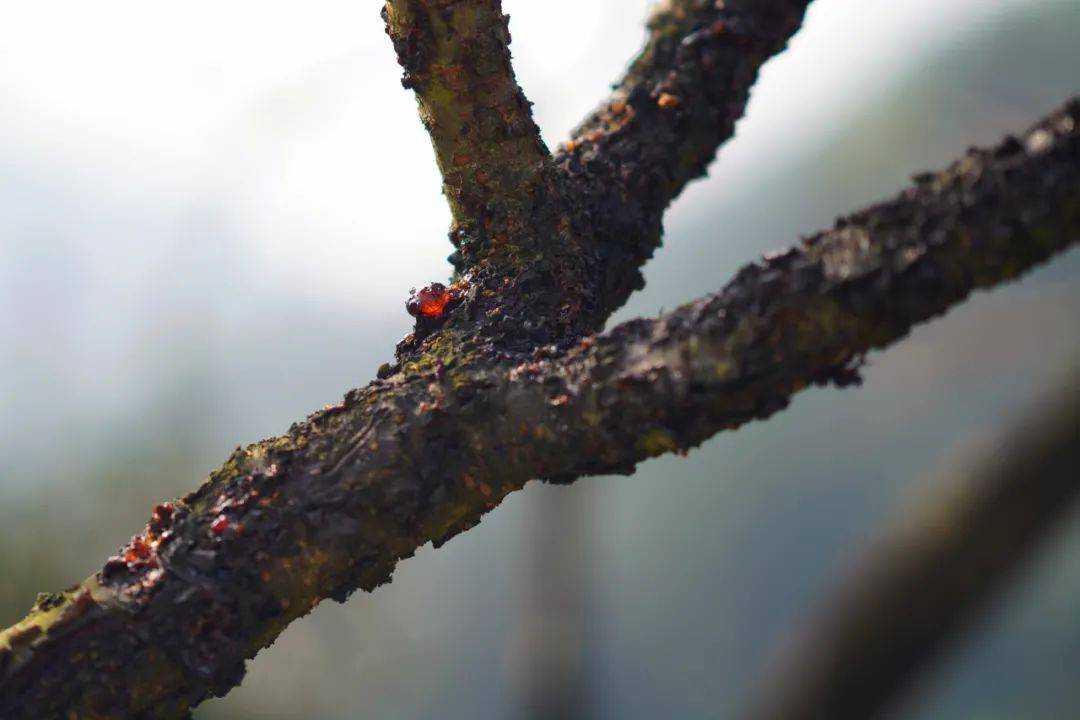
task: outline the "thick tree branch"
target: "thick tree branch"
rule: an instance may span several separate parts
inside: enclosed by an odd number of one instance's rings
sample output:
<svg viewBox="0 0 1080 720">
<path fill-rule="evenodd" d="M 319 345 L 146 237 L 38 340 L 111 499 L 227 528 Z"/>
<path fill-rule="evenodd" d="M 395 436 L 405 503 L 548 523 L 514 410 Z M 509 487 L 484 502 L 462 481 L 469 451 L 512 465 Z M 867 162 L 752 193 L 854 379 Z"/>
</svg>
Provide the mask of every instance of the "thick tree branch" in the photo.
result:
<svg viewBox="0 0 1080 720">
<path fill-rule="evenodd" d="M 901 338 L 911 326 L 961 301 L 973 289 L 1006 281 L 1075 242 L 1080 234 L 1080 102 L 1075 100 L 1024 135 L 988 151 L 973 151 L 941 174 L 927 175 L 897 199 L 855 214 L 790 250 L 744 269 L 724 290 L 653 321 L 633 321 L 566 351 L 547 346 L 530 358 L 479 343 L 455 345 L 439 333 L 393 375 L 347 394 L 343 403 L 295 424 L 286 435 L 240 449 L 193 494 L 156 510 L 147 528 L 92 578 L 66 592 L 43 596 L 26 619 L 0 634 L 0 717 L 60 718 L 66 710 L 87 718 L 180 717 L 208 695 L 222 695 L 242 679 L 245 660 L 272 642 L 285 626 L 327 597 L 342 600 L 357 588 L 370 589 L 388 580 L 397 562 L 428 541 L 438 544 L 474 525 L 507 494 L 536 477 L 565 480 L 592 473 L 629 471 L 643 458 L 694 446 L 717 432 L 784 408 L 792 393 L 814 382 L 850 383 L 861 354 Z"/>
<path fill-rule="evenodd" d="M 704 174 L 718 147 L 733 134 L 736 121 L 742 116 L 758 71 L 767 59 L 781 51 L 799 27 L 810 0 L 727 0 L 718 3 L 699 0 L 664 0 L 650 18 L 648 42 L 609 98 L 573 132 L 572 138 L 555 157 L 569 184 L 568 192 L 580 205 L 603 255 L 602 301 L 605 308 L 616 309 L 644 282 L 639 269 L 660 244 L 662 213 L 688 182 Z"/>
<path fill-rule="evenodd" d="M 955 486 L 927 497 L 880 539 L 821 612 L 810 621 L 782 661 L 764 675 L 748 716 L 762 720 L 811 720 L 876 717 L 958 634 L 971 627 L 974 614 L 1022 568 L 1025 561 L 1050 537 L 1080 496 L 1080 373 L 1075 372 L 1044 405 L 992 445 L 992 452 L 967 469 Z"/>
</svg>

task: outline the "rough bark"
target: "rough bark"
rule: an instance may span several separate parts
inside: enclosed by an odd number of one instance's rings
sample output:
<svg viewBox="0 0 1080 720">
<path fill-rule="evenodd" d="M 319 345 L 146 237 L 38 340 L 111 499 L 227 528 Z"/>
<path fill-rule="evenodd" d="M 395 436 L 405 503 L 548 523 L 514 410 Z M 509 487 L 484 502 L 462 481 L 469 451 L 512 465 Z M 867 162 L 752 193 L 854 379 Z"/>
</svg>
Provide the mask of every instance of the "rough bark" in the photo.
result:
<svg viewBox="0 0 1080 720">
<path fill-rule="evenodd" d="M 725 289 L 654 320 L 632 321 L 601 335 L 521 353 L 485 342 L 455 343 L 453 333 L 433 332 L 386 377 L 345 395 L 343 402 L 294 425 L 287 434 L 240 449 L 195 492 L 155 511 L 148 527 L 98 573 L 63 593 L 44 595 L 25 619 L 0 635 L 0 717 L 182 718 L 190 707 L 241 682 L 245 661 L 324 598 L 343 600 L 357 588 L 368 590 L 389 580 L 396 563 L 429 541 L 438 545 L 475 524 L 506 495 L 535 477 L 564 481 L 595 473 L 630 472 L 641 459 L 694 446 L 713 434 L 782 409 L 795 391 L 814 383 L 854 381 L 861 355 L 903 337 L 911 325 L 943 312 L 975 289 L 1006 281 L 1075 242 L 1080 234 L 1080 101 L 1074 101 L 1020 137 L 968 155 L 941 173 L 920 176 L 916 185 L 895 199 L 838 221 L 836 227 L 742 270 Z M 471 318 L 479 299 L 465 296 L 454 311 Z"/>
<path fill-rule="evenodd" d="M 387 28 L 405 71 L 405 83 L 416 89 L 423 121 L 431 134 L 454 216 L 451 239 L 457 251 L 450 257 L 473 298 L 471 315 L 455 314 L 437 328 L 422 322 L 411 339 L 399 346 L 399 363 L 419 354 L 428 335 L 447 335 L 446 342 L 524 351 L 552 343 L 567 347 L 583 334 L 595 332 L 643 281 L 639 269 L 660 243 L 662 212 L 688 181 L 703 174 L 718 146 L 732 135 L 760 66 L 797 31 L 809 0 L 730 0 L 724 3 L 678 0 L 662 3 L 652 15 L 648 41 L 609 100 L 586 120 L 554 160 L 547 156 L 523 94 L 515 85 L 509 62 L 508 35 L 499 0 L 388 0 L 386 10 Z"/>
<path fill-rule="evenodd" d="M 810 0 L 727 0 L 715 3 L 698 0 L 666 0 L 657 6 L 648 22 L 648 42 L 616 86 L 612 95 L 572 133 L 572 138 L 556 153 L 556 161 L 599 249 L 597 286 L 601 289 L 606 313 L 620 307 L 631 293 L 645 285 L 640 269 L 660 244 L 663 212 L 689 181 L 704 175 L 718 147 L 733 135 L 736 121 L 742 116 L 759 69 L 768 58 L 784 49 L 789 38 L 798 30 Z"/>
<path fill-rule="evenodd" d="M 761 720 L 815 720 L 876 717 L 965 630 L 970 630 L 976 615 L 1017 573 L 1032 554 L 1051 538 L 1080 496 L 1080 373 L 1075 372 L 1041 406 L 992 444 L 992 451 L 964 471 L 947 493 L 932 492 L 880 538 L 823 609 L 808 622 L 786 656 L 763 674 L 761 686 L 746 717 Z"/>
<path fill-rule="evenodd" d="M 531 105 L 516 82 L 510 62 L 508 16 L 503 16 L 500 0 L 388 0 L 382 13 L 404 74 L 402 84 L 416 91 L 421 119 L 431 138 L 453 218 L 451 237 L 459 252 L 454 261 L 464 270 L 486 259 L 510 261 L 509 270 L 539 249 L 532 244 L 559 242 L 558 221 L 564 214 L 556 187 L 554 164 L 531 116 Z"/>
</svg>

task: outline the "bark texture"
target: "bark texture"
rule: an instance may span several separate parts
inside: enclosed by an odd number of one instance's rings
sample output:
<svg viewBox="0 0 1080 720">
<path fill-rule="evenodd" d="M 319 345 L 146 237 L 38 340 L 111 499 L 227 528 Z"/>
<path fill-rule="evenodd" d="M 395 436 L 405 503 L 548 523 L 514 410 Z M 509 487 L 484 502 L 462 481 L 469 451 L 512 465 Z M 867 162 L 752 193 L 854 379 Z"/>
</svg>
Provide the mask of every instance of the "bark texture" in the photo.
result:
<svg viewBox="0 0 1080 720">
<path fill-rule="evenodd" d="M 455 261 L 466 269 L 485 259 L 535 250 L 526 246 L 546 235 L 549 243 L 560 239 L 551 233 L 563 211 L 559 205 L 554 166 L 531 115 L 531 105 L 516 82 L 510 61 L 508 17 L 503 14 L 499 0 L 388 0 L 382 14 L 404 73 L 402 84 L 416 91 L 421 119 L 432 140 L 454 222 L 450 236 L 460 252 Z M 548 221 L 541 234 L 532 227 L 540 217 Z"/>
<path fill-rule="evenodd" d="M 644 458 L 695 446 L 715 433 L 780 410 L 798 390 L 816 382 L 852 383 L 862 354 L 902 337 L 913 324 L 943 312 L 976 288 L 1008 280 L 1076 241 L 1080 233 L 1080 102 L 1072 102 L 1021 137 L 969 155 L 888 202 L 854 214 L 785 252 L 744 268 L 724 290 L 656 319 L 628 322 L 606 334 L 582 339 L 572 349 L 542 348 L 528 356 L 435 346 L 393 375 L 347 394 L 343 402 L 293 426 L 288 434 L 241 449 L 195 493 L 156 510 L 146 529 L 98 573 L 65 593 L 44 596 L 26 619 L 0 635 L 0 717 L 180 717 L 206 696 L 223 694 L 243 678 L 244 662 L 325 597 L 343 600 L 357 588 L 369 590 L 389 579 L 396 563 L 427 542 L 440 544 L 476 523 L 507 494 L 537 477 L 563 481 L 594 473 L 630 472 Z"/>
<path fill-rule="evenodd" d="M 784 49 L 789 38 L 798 30 L 810 0 L 727 0 L 718 3 L 695 0 L 666 0 L 658 4 L 648 22 L 649 40 L 614 89 L 613 94 L 573 132 L 572 137 L 557 153 L 556 160 L 589 226 L 602 257 L 597 284 L 601 289 L 607 313 L 621 306 L 632 292 L 645 286 L 640 269 L 660 244 L 663 212 L 689 181 L 704 175 L 718 147 L 733 135 L 736 121 L 742 116 L 760 67 L 773 55 Z"/>
<path fill-rule="evenodd" d="M 601 321 L 591 291 L 596 270 L 596 254 L 585 247 L 586 226 L 577 220 L 563 190 L 563 182 L 531 116 L 531 106 L 516 83 L 510 62 L 508 16 L 503 15 L 500 0 L 388 0 L 382 14 L 404 73 L 403 84 L 416 90 L 422 120 L 431 137 L 453 217 L 450 238 L 456 250 L 450 257 L 461 293 L 470 293 L 472 313 L 454 315 L 449 323 L 423 323 L 413 337 L 419 341 L 437 330 L 455 344 L 496 341 L 502 346 L 524 349 L 598 328 Z M 398 348 L 401 355 L 414 354 L 416 347 L 406 343 Z"/>
<path fill-rule="evenodd" d="M 498 0 L 388 0 L 387 26 L 430 130 L 454 211 L 458 274 L 451 288 L 434 288 L 416 305 L 417 327 L 376 380 L 276 437 L 240 449 L 193 494 L 156 508 L 146 528 L 92 577 L 62 593 L 44 594 L 26 618 L 0 634 L 0 718 L 173 718 L 240 683 L 246 660 L 324 598 L 340 600 L 388 581 L 397 562 L 428 542 L 443 544 L 534 477 L 564 482 L 592 473 L 629 472 L 643 458 L 695 446 L 713 434 L 782 409 L 794 393 L 812 383 L 853 383 L 862 354 L 902 337 L 912 325 L 942 312 L 974 290 L 1008 280 L 1075 242 L 1080 230 L 1080 103 L 1072 102 L 1021 137 L 969 155 L 941 173 L 929 174 L 895 200 L 855 214 L 787 251 L 746 267 L 725 289 L 654 320 L 632 321 L 599 336 L 592 335 L 639 281 L 636 269 L 658 243 L 660 213 L 685 182 L 702 173 L 717 144 L 730 135 L 758 66 L 796 30 L 807 2 L 668 2 L 653 21 L 651 39 L 610 104 L 582 127 L 587 136 L 554 162 L 547 158 L 509 67 L 505 26 Z M 633 116 L 608 129 L 605 113 Z"/>
<path fill-rule="evenodd" d="M 797 31 L 810 0 L 730 0 L 725 3 L 673 0 L 659 4 L 649 22 L 649 39 L 610 98 L 584 121 L 556 157 L 538 159 L 539 135 L 530 141 L 521 135 L 534 126 L 524 97 L 514 84 L 499 0 L 388 0 L 386 18 L 408 84 L 414 85 L 446 179 L 445 189 L 454 212 L 452 261 L 476 300 L 470 316 L 454 315 L 436 331 L 422 324 L 412 341 L 399 346 L 399 360 L 416 354 L 428 334 L 452 334 L 454 344 L 475 343 L 522 351 L 553 343 L 565 348 L 583 334 L 595 332 L 643 281 L 639 268 L 660 244 L 662 212 L 688 181 L 703 175 L 718 146 L 732 135 L 760 66 Z M 441 69 L 447 62 L 457 70 L 449 75 Z"/>
</svg>

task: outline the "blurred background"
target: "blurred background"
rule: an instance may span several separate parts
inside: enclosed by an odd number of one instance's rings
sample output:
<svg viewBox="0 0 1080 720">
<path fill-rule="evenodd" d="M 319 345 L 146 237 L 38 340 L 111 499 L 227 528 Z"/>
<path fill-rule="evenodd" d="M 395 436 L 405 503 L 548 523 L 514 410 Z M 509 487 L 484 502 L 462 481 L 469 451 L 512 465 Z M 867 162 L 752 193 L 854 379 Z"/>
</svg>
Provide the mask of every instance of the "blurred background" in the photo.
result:
<svg viewBox="0 0 1080 720">
<path fill-rule="evenodd" d="M 190 490 L 235 447 L 273 434 L 370 378 L 411 326 L 403 304 L 409 288 L 448 276 L 448 220 L 433 157 L 379 19 L 379 0 L 186 2 L 41 0 L 0 3 L 0 626 L 22 617 L 39 591 L 59 589 L 90 574 L 145 522 L 152 503 Z M 254 661 L 240 690 L 198 708 L 195 718 L 726 718 L 735 715 L 755 674 L 879 527 L 973 446 L 1000 429 L 1080 356 L 1080 254 L 1075 250 L 1014 284 L 980 295 L 871 360 L 861 389 L 807 391 L 775 419 L 720 436 L 687 457 L 654 459 L 629 478 L 592 478 L 567 488 L 532 484 L 436 553 L 429 546 L 400 566 L 391 585 L 318 608 Z M 1080 4 L 1074 0 L 817 0 L 789 51 L 766 66 L 735 139 L 723 149 L 709 179 L 694 184 L 668 213 L 665 244 L 647 270 L 648 285 L 615 319 L 651 314 L 722 286 L 741 264 L 829 224 L 836 215 L 894 194 L 915 171 L 941 167 L 969 147 L 1018 130 L 1080 90 Z M 1080 716 L 1080 518 L 1075 517 L 983 625 L 903 709 L 910 718 L 1059 718 Z M 596 103 L 642 41 L 647 0 L 507 0 L 517 71 L 551 147 Z"/>
</svg>

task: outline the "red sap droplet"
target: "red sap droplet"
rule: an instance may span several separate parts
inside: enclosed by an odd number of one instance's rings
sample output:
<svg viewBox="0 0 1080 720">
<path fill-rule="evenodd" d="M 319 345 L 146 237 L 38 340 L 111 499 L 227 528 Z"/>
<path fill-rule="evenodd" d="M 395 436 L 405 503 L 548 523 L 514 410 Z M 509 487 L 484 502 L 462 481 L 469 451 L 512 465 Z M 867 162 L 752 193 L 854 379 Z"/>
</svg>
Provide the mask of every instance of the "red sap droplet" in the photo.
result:
<svg viewBox="0 0 1080 720">
<path fill-rule="evenodd" d="M 143 537 L 136 537 L 132 543 L 129 554 L 133 554 L 137 559 L 144 559 L 148 557 L 150 553 L 150 546 Z"/>
<path fill-rule="evenodd" d="M 657 100 L 657 104 L 661 109 L 666 110 L 677 108 L 681 103 L 680 97 L 667 93 L 662 93 Z"/>
<path fill-rule="evenodd" d="M 450 302 L 452 297 L 450 290 L 444 285 L 440 283 L 432 283 L 411 295 L 406 305 L 407 311 L 415 317 L 436 318 L 441 316 Z"/>
</svg>

